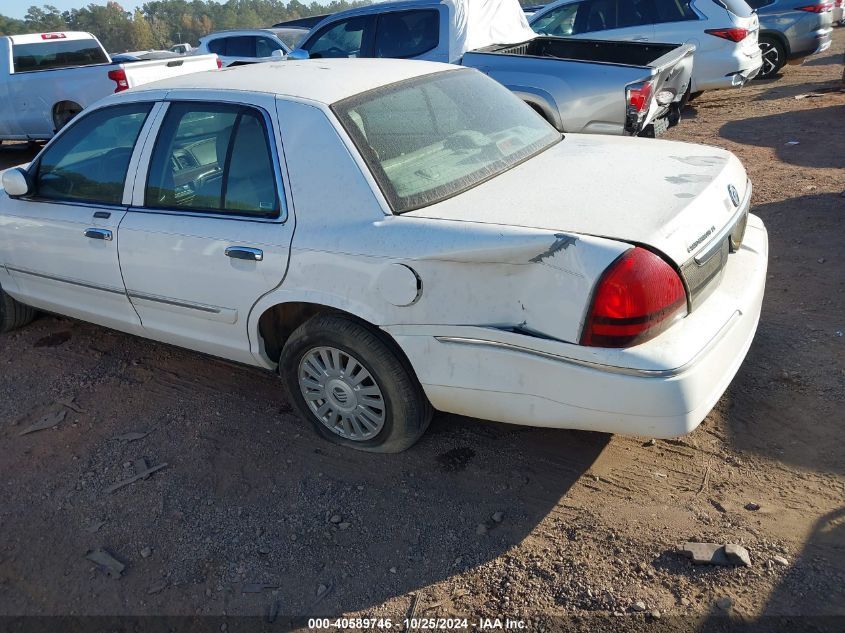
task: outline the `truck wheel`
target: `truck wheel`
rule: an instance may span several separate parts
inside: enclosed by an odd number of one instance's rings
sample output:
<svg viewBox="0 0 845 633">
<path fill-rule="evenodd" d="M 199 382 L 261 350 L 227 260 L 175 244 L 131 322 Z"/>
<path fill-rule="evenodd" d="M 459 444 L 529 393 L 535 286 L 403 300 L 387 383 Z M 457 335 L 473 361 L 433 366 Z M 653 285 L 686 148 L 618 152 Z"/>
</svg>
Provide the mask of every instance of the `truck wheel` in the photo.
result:
<svg viewBox="0 0 845 633">
<path fill-rule="evenodd" d="M 334 314 L 321 314 L 310 319 L 293 332 L 283 348 L 279 364 L 279 371 L 291 401 L 302 416 L 310 420 L 322 436 L 338 444 L 363 451 L 386 453 L 401 452 L 415 443 L 428 427 L 433 411 L 420 385 L 405 359 L 377 332 L 345 316 Z"/>
<path fill-rule="evenodd" d="M 23 327 L 32 321 L 36 315 L 36 311 L 30 307 L 20 303 L 4 292 L 0 286 L 0 334 L 5 333 Z"/>
<path fill-rule="evenodd" d="M 762 55 L 763 65 L 756 78 L 764 79 L 773 77 L 786 64 L 786 58 L 784 46 L 774 37 L 764 36 L 759 39 L 759 45 Z"/>
</svg>

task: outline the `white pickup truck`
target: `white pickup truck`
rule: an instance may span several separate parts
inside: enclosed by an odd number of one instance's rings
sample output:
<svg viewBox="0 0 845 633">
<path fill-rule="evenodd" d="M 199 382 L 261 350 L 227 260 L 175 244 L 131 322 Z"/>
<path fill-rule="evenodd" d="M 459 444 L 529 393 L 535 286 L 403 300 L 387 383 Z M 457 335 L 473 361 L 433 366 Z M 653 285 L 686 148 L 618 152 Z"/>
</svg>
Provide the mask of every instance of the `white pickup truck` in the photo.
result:
<svg viewBox="0 0 845 633">
<path fill-rule="evenodd" d="M 83 32 L 52 32 L 0 37 L 0 140 L 47 140 L 84 108 L 107 95 L 159 79 L 218 68 L 216 55 L 195 56 L 134 62 L 128 65 L 113 63 L 109 55 L 94 35 Z"/>
</svg>

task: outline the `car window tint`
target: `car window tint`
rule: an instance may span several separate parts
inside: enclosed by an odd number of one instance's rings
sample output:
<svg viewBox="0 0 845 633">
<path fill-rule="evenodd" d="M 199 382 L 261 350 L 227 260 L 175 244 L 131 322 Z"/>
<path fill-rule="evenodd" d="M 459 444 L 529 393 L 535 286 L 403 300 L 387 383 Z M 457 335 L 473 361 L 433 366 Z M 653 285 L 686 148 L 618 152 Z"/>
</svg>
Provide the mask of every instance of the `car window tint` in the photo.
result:
<svg viewBox="0 0 845 633">
<path fill-rule="evenodd" d="M 253 109 L 235 105 L 214 104 L 175 103 L 170 106 L 152 153 L 144 204 L 149 207 L 201 211 L 270 217 L 278 216 L 279 203 L 275 182 L 275 172 L 266 128 L 260 114 Z"/>
<path fill-rule="evenodd" d="M 376 57 L 391 58 L 409 58 L 418 56 L 436 47 L 439 42 L 439 12 L 435 10 L 425 10 L 423 11 L 407 11 L 388 13 L 379 16 L 376 38 Z"/>
<path fill-rule="evenodd" d="M 227 56 L 236 57 L 256 57 L 256 38 L 251 36 L 239 36 L 227 38 Z"/>
<path fill-rule="evenodd" d="M 100 109 L 75 120 L 59 138 L 49 146 L 38 162 L 35 189 L 37 196 L 43 198 L 114 204 L 121 203 L 130 158 L 142 126 L 152 106 L 148 103 L 137 103 Z"/>
<path fill-rule="evenodd" d="M 212 40 L 208 44 L 208 48 L 210 52 L 220 55 L 226 55 L 226 38 L 220 38 Z"/>
<path fill-rule="evenodd" d="M 591 0 L 586 6 L 587 11 L 582 30 L 584 32 L 593 32 L 611 29 L 618 28 L 617 0 Z"/>
<path fill-rule="evenodd" d="M 584 5 L 581 3 L 574 3 L 561 6 L 540 17 L 531 24 L 532 29 L 538 33 L 553 36 L 567 36 L 575 34 L 575 25 L 579 10 Z"/>
<path fill-rule="evenodd" d="M 698 19 L 697 15 L 690 5 L 692 0 L 643 0 L 653 6 L 654 18 L 651 22 L 660 23 L 673 22 Z"/>
<path fill-rule="evenodd" d="M 266 37 L 257 37 L 255 41 L 256 51 L 256 57 L 270 57 L 274 50 L 284 50 L 283 46 L 273 39 Z"/>
<path fill-rule="evenodd" d="M 109 60 L 97 41 L 92 39 L 79 39 L 77 40 L 51 40 L 43 42 L 20 44 L 13 44 L 13 63 L 15 72 L 27 72 L 94 64 L 108 64 Z"/>
<path fill-rule="evenodd" d="M 363 17 L 358 17 L 336 23 L 327 27 L 306 45 L 311 58 L 341 58 L 360 57 L 364 32 L 368 20 Z"/>
</svg>

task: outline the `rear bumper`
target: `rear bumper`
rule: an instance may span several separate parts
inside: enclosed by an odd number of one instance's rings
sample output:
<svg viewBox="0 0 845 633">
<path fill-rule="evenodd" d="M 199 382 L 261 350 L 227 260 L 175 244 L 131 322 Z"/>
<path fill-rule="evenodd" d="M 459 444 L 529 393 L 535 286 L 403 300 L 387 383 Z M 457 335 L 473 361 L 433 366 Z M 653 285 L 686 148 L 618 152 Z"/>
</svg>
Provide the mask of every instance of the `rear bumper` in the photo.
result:
<svg viewBox="0 0 845 633">
<path fill-rule="evenodd" d="M 762 55 L 758 47 L 752 52 L 745 52 L 738 45 L 726 50 L 721 50 L 713 52 L 697 60 L 693 70 L 693 83 L 692 92 L 740 87 L 744 85 L 758 74 L 762 67 Z"/>
<path fill-rule="evenodd" d="M 797 60 L 805 58 L 809 56 L 827 51 L 832 46 L 832 27 L 826 27 L 813 32 L 810 37 L 805 38 L 800 43 L 792 43 L 792 49 L 788 58 L 790 60 Z"/>
<path fill-rule="evenodd" d="M 580 347 L 580 353 L 593 352 L 592 360 L 576 357 L 578 346 L 484 328 L 442 328 L 440 333 L 425 326 L 385 328 L 405 351 L 431 403 L 439 410 L 490 420 L 540 427 L 567 428 L 665 438 L 682 435 L 694 429 L 714 406 L 738 370 L 750 346 L 758 324 L 765 283 L 769 242 L 762 222 L 752 214 L 749 219 L 745 242 L 726 267 L 723 280 L 708 302 L 721 307 L 722 321 L 715 325 L 706 309 L 694 311 L 681 327 L 674 327 L 646 344 L 627 350 L 608 351 Z M 680 339 L 697 334 L 700 344 L 684 363 L 643 366 L 643 357 L 653 351 L 659 359 L 666 349 L 683 347 Z M 623 364 L 628 353 L 631 364 Z"/>
</svg>

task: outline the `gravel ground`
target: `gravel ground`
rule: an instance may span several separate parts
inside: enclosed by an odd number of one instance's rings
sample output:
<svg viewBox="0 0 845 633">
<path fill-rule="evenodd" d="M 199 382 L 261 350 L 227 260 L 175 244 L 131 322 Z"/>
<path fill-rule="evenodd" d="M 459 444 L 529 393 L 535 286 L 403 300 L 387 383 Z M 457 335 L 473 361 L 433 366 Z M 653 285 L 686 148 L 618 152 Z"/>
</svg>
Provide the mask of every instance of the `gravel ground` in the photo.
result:
<svg viewBox="0 0 845 633">
<path fill-rule="evenodd" d="M 735 381 L 701 427 L 682 439 L 666 441 L 515 427 L 440 414 L 418 446 L 401 455 L 381 456 L 348 452 L 322 441 L 295 417 L 273 375 L 86 324 L 48 316 L 0 340 L 0 615 L 207 615 L 215 630 L 244 630 L 261 622 L 272 630 L 303 624 L 302 616 L 440 616 L 529 618 L 531 629 L 604 630 L 709 630 L 723 622 L 784 622 L 767 616 L 792 617 L 790 628 L 845 624 L 845 454 L 841 436 L 845 414 L 845 248 L 845 93 L 839 92 L 845 29 L 835 32 L 833 52 L 785 69 L 781 77 L 738 90 L 704 94 L 667 137 L 727 147 L 743 160 L 755 185 L 754 207 L 770 231 L 771 258 L 766 300 L 757 338 Z M 741 544 L 750 551 L 751 567 L 695 566 L 676 551 L 688 540 Z M 126 566 L 119 578 L 109 577 L 85 556 L 101 547 Z M 135 474 L 137 459 L 161 470 L 113 492 L 108 488 Z M 29 160 L 31 154 L 8 147 L 0 153 L 2 167 Z M 50 415 L 56 428 L 20 436 L 21 431 Z"/>
</svg>

